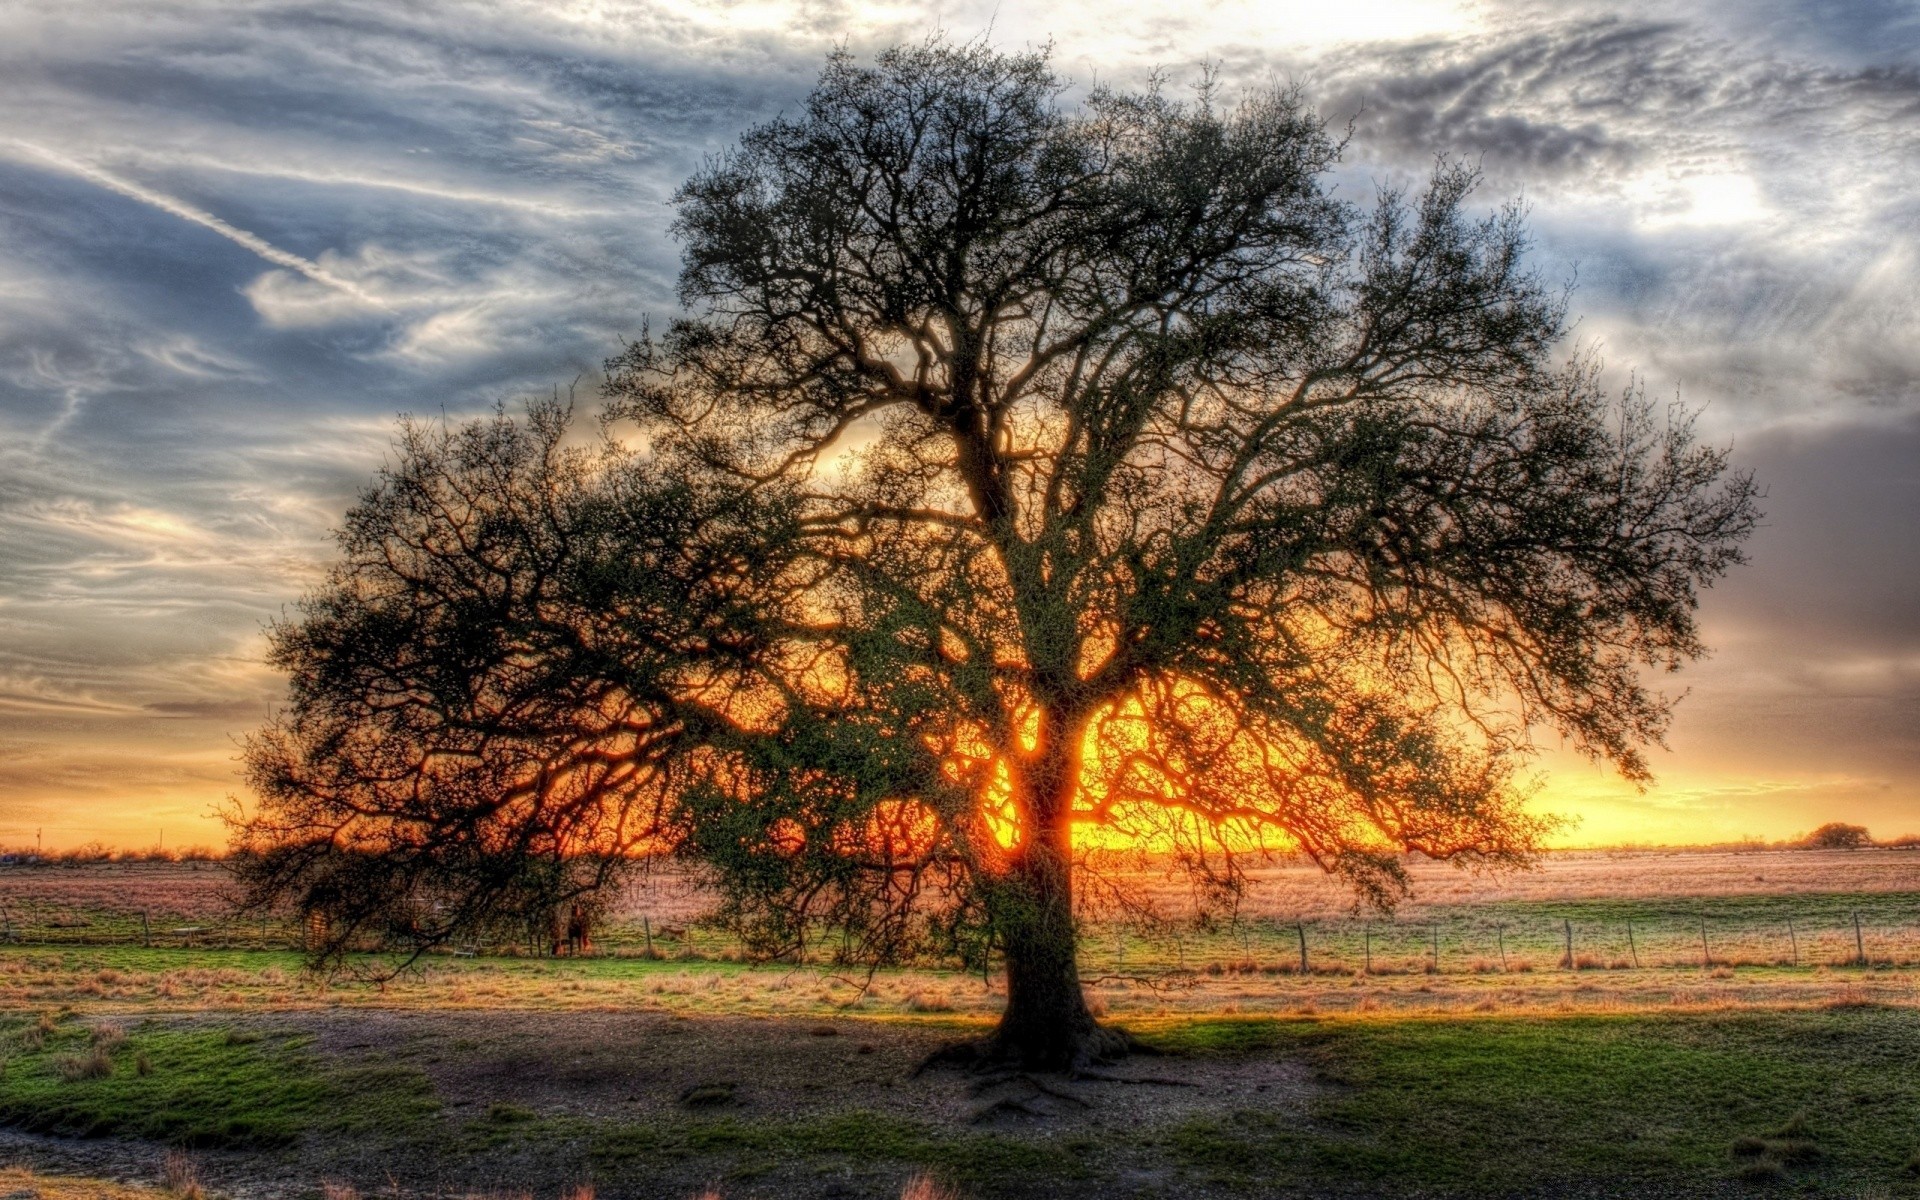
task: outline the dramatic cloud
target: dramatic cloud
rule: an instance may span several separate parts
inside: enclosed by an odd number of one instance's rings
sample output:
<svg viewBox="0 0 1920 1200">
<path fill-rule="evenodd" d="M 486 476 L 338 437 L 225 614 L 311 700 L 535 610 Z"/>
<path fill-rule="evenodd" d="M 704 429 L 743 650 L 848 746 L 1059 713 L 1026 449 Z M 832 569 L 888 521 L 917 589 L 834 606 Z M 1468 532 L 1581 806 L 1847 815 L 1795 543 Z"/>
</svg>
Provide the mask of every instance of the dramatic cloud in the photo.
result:
<svg viewBox="0 0 1920 1200">
<path fill-rule="evenodd" d="M 260 663 L 263 626 L 301 593 L 330 554 L 328 530 L 382 457 L 396 412 L 460 414 L 581 381 L 651 314 L 671 313 L 677 252 L 665 232 L 676 183 L 752 123 L 796 103 L 835 44 L 860 52 L 938 31 L 1015 46 L 1048 42 L 1079 92 L 1099 81 L 1184 88 L 1210 63 L 1224 92 L 1292 80 L 1354 137 L 1339 185 L 1352 198 L 1418 183 L 1441 153 L 1479 163 L 1489 206 L 1518 193 L 1529 203 L 1542 273 L 1575 280 L 1576 341 L 1657 394 L 1681 394 L 1768 486 L 1770 518 L 1747 569 L 1710 594 L 1703 613 L 1718 655 L 1675 682 L 1689 688 L 1658 789 L 1640 796 L 1555 756 L 1549 793 L 1587 813 L 1584 835 L 1611 840 L 1787 834 L 1831 818 L 1920 829 L 1920 19 L 1904 3 L 1548 4 L 1514 0 L 1172 4 L 794 3 L 277 2 L 15 0 L 0 15 L 0 838 L 215 838 L 205 812 L 236 789 L 233 738 L 257 723 L 280 687 Z"/>
</svg>

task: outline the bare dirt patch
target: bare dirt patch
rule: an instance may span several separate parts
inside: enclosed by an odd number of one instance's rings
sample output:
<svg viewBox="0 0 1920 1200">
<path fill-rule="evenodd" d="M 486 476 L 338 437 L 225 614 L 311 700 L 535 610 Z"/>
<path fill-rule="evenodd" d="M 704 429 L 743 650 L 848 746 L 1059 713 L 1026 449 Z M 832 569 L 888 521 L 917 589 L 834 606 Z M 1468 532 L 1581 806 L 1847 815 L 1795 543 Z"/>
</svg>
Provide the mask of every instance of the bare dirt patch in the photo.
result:
<svg viewBox="0 0 1920 1200">
<path fill-rule="evenodd" d="M 683 1116 L 731 1115 L 742 1119 L 809 1120 L 865 1111 L 912 1117 L 936 1128 L 1023 1131 L 1052 1135 L 1080 1129 L 1121 1129 L 1181 1121 L 1201 1113 L 1302 1109 L 1315 1091 L 1308 1073 L 1293 1061 L 1136 1057 L 1085 1079 L 998 1077 L 951 1068 L 915 1069 L 933 1050 L 977 1030 L 959 1026 L 861 1020 L 790 1020 L 730 1017 L 689 1018 L 671 1013 L 419 1012 L 292 1013 L 267 1019 L 274 1027 L 311 1034 L 316 1052 L 351 1063 L 409 1065 L 425 1072 L 450 1114 L 479 1114 L 501 1105 L 597 1120 L 648 1121 Z"/>
</svg>

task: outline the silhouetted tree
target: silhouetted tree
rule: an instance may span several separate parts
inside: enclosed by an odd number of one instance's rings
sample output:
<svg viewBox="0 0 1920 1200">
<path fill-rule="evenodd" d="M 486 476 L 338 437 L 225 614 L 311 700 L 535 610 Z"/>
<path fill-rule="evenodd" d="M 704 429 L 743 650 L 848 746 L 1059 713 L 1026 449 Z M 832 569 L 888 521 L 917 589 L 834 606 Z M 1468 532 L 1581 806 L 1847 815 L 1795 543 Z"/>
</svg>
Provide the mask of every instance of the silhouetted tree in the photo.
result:
<svg viewBox="0 0 1920 1200">
<path fill-rule="evenodd" d="M 1244 849 L 1295 847 L 1381 905 L 1405 892 L 1404 851 L 1471 864 L 1523 864 L 1545 830 L 1512 780 L 1530 728 L 1551 728 L 1640 780 L 1669 708 L 1642 676 L 1697 656 L 1696 588 L 1732 565 L 1755 518 L 1751 481 L 1636 393 L 1609 398 L 1589 361 L 1555 362 L 1565 305 L 1525 268 L 1521 214 L 1467 215 L 1473 172 L 1442 163 L 1418 196 L 1385 190 L 1367 210 L 1332 196 L 1325 181 L 1342 148 L 1294 91 L 1266 91 L 1237 104 L 1099 89 L 1069 108 L 1044 56 L 938 42 L 886 52 L 872 68 L 836 54 L 800 114 L 756 127 L 678 193 L 685 317 L 611 362 L 606 421 L 627 442 L 568 450 L 562 409 L 437 432 L 410 426 L 394 467 L 347 519 L 343 564 L 273 640 L 293 703 L 249 750 L 260 807 L 239 832 L 254 893 L 335 912 L 333 930 L 371 929 L 397 897 L 432 897 L 422 942 L 596 888 L 636 847 L 661 845 L 704 865 L 754 949 L 790 953 L 825 926 L 846 957 L 1003 956 L 1009 1003 L 989 1050 L 1037 1067 L 1067 1067 L 1125 1049 L 1089 1015 L 1075 970 L 1074 834 L 1169 850 L 1205 884 L 1232 893 Z"/>
</svg>

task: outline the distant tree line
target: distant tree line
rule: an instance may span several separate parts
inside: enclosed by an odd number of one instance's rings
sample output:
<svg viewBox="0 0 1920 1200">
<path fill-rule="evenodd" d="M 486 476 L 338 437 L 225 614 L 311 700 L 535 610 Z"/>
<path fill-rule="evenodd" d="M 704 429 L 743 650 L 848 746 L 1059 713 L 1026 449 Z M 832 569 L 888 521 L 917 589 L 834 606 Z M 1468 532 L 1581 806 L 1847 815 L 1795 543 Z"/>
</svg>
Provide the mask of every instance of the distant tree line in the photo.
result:
<svg viewBox="0 0 1920 1200">
<path fill-rule="evenodd" d="M 219 861 L 226 857 L 221 851 L 202 846 L 187 847 L 179 850 L 158 847 L 140 848 L 117 848 L 96 840 L 63 850 L 49 851 L 25 847 L 0 847 L 0 863 L 68 865 L 93 865 L 113 863 L 201 863 Z"/>
</svg>

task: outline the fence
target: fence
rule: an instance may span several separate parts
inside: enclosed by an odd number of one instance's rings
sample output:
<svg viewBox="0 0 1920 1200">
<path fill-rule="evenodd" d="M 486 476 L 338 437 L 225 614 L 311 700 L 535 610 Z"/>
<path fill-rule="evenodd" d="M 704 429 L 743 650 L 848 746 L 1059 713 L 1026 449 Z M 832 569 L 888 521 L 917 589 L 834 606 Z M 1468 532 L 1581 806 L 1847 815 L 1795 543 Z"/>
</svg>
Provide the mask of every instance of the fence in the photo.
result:
<svg viewBox="0 0 1920 1200">
<path fill-rule="evenodd" d="M 1549 970 L 1711 969 L 1717 967 L 1879 967 L 1920 965 L 1920 899 L 1901 913 L 1884 904 L 1837 909 L 1827 905 L 1760 916 L 1716 912 L 1710 903 L 1690 912 L 1643 912 L 1607 918 L 1540 912 L 1471 912 L 1402 919 L 1285 921 L 1270 919 L 1241 922 L 1205 931 L 1162 928 L 1149 932 L 1118 925 L 1091 931 L 1081 954 L 1090 969 L 1121 974 L 1219 969 L 1276 974 L 1522 973 Z"/>
<path fill-rule="evenodd" d="M 1084 970 L 1092 974 L 1152 975 L 1230 969 L 1240 973 L 1297 974 L 1521 973 L 1556 970 L 1708 969 L 1718 967 L 1875 967 L 1920 965 L 1920 903 L 1908 914 L 1888 912 L 1886 906 L 1787 912 L 1762 918 L 1716 913 L 1710 905 L 1686 914 L 1641 914 L 1602 919 L 1539 912 L 1451 914 L 1426 918 L 1287 921 L 1267 919 L 1215 926 L 1165 925 L 1148 930 L 1115 923 L 1086 925 L 1081 954 Z M 176 914 L 63 909 L 56 906 L 0 903 L 0 942 L 23 946 L 142 946 L 164 948 L 299 950 L 309 936 L 297 922 L 275 919 L 181 918 Z M 689 960 L 738 958 L 738 943 L 725 931 L 696 924 L 658 924 L 644 917 L 603 926 L 593 934 L 595 955 Z M 543 947 L 469 947 L 459 953 L 543 954 Z"/>
</svg>

